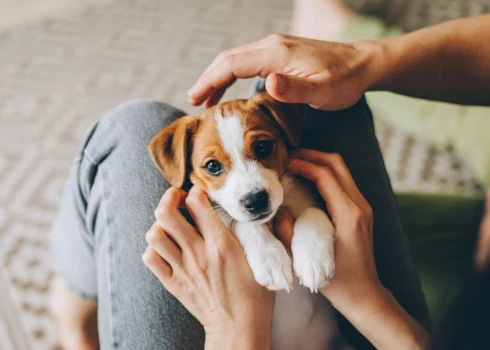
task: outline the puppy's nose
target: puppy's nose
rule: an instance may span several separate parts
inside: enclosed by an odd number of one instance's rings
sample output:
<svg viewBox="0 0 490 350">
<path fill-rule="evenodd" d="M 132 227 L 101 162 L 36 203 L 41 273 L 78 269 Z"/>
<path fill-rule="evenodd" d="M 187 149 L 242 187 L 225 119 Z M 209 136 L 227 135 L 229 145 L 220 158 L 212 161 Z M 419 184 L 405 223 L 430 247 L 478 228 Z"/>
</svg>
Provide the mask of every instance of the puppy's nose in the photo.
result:
<svg viewBox="0 0 490 350">
<path fill-rule="evenodd" d="M 269 197 L 267 191 L 262 190 L 256 192 L 250 193 L 244 196 L 242 200 L 243 205 L 247 211 L 253 214 L 258 214 L 264 212 L 268 208 L 269 204 Z"/>
</svg>

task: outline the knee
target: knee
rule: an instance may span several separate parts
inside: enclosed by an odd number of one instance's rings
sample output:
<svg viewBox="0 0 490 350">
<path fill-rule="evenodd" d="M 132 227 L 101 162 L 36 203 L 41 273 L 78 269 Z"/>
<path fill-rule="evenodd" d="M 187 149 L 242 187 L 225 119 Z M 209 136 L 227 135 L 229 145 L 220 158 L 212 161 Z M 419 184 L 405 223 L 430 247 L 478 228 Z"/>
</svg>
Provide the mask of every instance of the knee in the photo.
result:
<svg viewBox="0 0 490 350">
<path fill-rule="evenodd" d="M 174 107 L 164 103 L 150 100 L 130 100 L 103 114 L 98 121 L 98 127 L 108 132 L 115 131 L 119 133 L 130 135 L 132 139 L 136 137 L 143 140 L 150 138 L 159 130 L 185 114 L 185 113 Z"/>
</svg>

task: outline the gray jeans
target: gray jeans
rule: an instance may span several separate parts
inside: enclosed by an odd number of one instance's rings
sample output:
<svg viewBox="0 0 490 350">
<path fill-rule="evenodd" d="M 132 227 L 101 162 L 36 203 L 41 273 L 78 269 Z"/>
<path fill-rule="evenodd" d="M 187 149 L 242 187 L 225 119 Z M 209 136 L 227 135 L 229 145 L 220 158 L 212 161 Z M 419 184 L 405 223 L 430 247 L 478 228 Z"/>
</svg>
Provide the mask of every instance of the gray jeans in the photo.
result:
<svg viewBox="0 0 490 350">
<path fill-rule="evenodd" d="M 52 229 L 52 252 L 55 271 L 74 291 L 81 295 L 98 301 L 99 332 L 102 349 L 203 349 L 204 333 L 202 327 L 171 294 L 167 292 L 142 262 L 141 257 L 146 247 L 145 234 L 155 220 L 153 213 L 162 195 L 169 185 L 153 164 L 147 149 L 147 144 L 154 134 L 184 113 L 163 103 L 141 100 L 128 102 L 102 115 L 88 132 L 71 170 L 62 201 L 59 214 Z M 371 113 L 364 99 L 350 109 L 333 113 L 308 108 L 302 146 L 330 152 L 337 152 L 342 155 L 361 191 L 374 209 L 374 241 L 376 261 L 381 281 L 412 316 L 428 328 L 429 318 L 419 281 L 410 259 L 406 238 L 401 227 L 395 200 L 375 136 Z M 370 344 L 339 314 L 339 325 L 344 334 L 357 349 L 370 348 Z"/>
</svg>

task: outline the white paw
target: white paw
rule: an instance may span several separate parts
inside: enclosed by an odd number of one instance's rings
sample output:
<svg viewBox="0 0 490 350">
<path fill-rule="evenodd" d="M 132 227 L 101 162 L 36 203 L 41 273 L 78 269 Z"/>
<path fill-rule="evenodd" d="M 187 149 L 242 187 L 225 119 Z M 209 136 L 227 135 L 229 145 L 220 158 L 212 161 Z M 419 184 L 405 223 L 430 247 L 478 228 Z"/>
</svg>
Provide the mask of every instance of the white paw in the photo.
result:
<svg viewBox="0 0 490 350">
<path fill-rule="evenodd" d="M 321 288 L 328 284 L 329 280 L 334 277 L 335 273 L 333 227 L 328 217 L 322 210 L 315 208 L 308 208 L 300 215 L 296 221 L 294 229 L 294 234 L 292 242 L 292 248 L 294 272 L 299 279 L 301 284 L 309 288 L 312 292 L 316 292 Z"/>
<path fill-rule="evenodd" d="M 249 264 L 257 282 L 270 290 L 286 290 L 289 292 L 292 287 L 293 279 L 291 260 L 285 248 L 276 238 L 266 241 L 265 245 L 246 251 Z"/>
</svg>

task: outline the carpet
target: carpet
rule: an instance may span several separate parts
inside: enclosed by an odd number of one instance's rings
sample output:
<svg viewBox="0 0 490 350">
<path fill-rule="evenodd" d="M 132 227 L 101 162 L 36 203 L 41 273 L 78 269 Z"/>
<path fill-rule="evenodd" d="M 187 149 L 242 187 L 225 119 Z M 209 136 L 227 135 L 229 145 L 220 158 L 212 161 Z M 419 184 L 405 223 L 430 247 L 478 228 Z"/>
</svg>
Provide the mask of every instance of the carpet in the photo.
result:
<svg viewBox="0 0 490 350">
<path fill-rule="evenodd" d="M 25 332 L 37 349 L 56 349 L 57 343 L 47 309 L 48 280 L 51 273 L 49 258 L 48 231 L 56 211 L 67 172 L 83 134 L 92 122 L 104 111 L 129 99 L 150 98 L 165 101 L 193 114 L 201 110 L 187 105 L 185 93 L 202 71 L 221 50 L 261 38 L 270 33 L 287 31 L 292 4 L 282 0 L 206 0 L 196 1 L 145 0 L 116 0 L 97 4 L 80 2 L 80 8 L 53 18 L 0 31 L 0 262 L 12 293 L 12 306 Z M 464 163 L 448 151 L 434 149 L 425 143 L 377 121 L 377 132 L 394 188 L 398 191 L 416 191 L 473 194 L 482 192 Z M 250 81 L 242 81 L 229 90 L 224 99 L 248 96 Z"/>
</svg>

